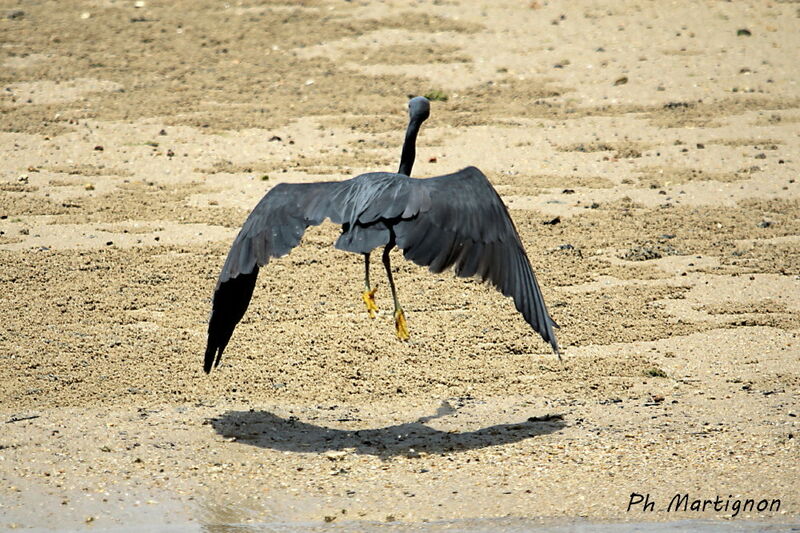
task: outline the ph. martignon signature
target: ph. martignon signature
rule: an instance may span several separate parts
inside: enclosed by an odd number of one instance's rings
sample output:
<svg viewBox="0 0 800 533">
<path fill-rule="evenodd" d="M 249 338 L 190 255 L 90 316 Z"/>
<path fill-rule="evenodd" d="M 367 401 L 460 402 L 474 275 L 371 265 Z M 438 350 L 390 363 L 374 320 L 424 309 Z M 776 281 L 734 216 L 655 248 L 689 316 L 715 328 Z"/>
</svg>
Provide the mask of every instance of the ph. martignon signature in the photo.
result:
<svg viewBox="0 0 800 533">
<path fill-rule="evenodd" d="M 659 506 L 658 511 L 675 512 L 696 512 L 701 513 L 705 512 L 730 513 L 732 518 L 742 513 L 757 511 L 758 512 L 779 512 L 781 505 L 781 499 L 734 498 L 732 494 L 725 498 L 716 495 L 714 499 L 693 498 L 687 493 L 676 493 L 669 501 L 666 507 Z M 626 512 L 638 509 L 642 512 L 656 512 L 657 503 L 650 495 L 633 492 L 630 497 Z"/>
</svg>

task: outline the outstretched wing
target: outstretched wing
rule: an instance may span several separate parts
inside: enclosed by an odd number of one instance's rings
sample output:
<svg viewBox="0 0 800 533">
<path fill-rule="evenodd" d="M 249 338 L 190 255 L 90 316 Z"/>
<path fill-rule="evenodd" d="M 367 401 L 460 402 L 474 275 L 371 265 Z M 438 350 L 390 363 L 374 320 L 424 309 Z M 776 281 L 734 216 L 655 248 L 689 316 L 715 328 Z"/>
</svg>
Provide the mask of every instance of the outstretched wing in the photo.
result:
<svg viewBox="0 0 800 533">
<path fill-rule="evenodd" d="M 558 327 L 549 314 L 535 276 L 516 229 L 504 204 L 484 174 L 476 168 L 468 167 L 454 174 L 426 179 L 408 180 L 414 190 L 409 193 L 403 219 L 394 226 L 397 246 L 402 249 L 405 257 L 437 274 L 454 265 L 456 275 L 463 277 L 480 276 L 484 281 L 489 280 L 505 295 L 513 298 L 517 309 L 532 327 L 559 355 L 559 347 L 552 327 Z"/>
<path fill-rule="evenodd" d="M 243 316 L 249 304 L 254 289 L 259 267 L 264 267 L 272 258 L 284 256 L 299 243 L 307 227 L 321 224 L 327 217 L 339 223 L 342 219 L 340 195 L 347 189 L 351 180 L 341 182 L 330 182 L 291 184 L 283 183 L 276 186 L 265 195 L 248 217 L 231 247 L 219 277 L 213 298 L 212 310 L 208 330 L 208 341 L 205 354 L 204 369 L 206 373 L 219 363 L 223 352 L 236 326 Z"/>
</svg>

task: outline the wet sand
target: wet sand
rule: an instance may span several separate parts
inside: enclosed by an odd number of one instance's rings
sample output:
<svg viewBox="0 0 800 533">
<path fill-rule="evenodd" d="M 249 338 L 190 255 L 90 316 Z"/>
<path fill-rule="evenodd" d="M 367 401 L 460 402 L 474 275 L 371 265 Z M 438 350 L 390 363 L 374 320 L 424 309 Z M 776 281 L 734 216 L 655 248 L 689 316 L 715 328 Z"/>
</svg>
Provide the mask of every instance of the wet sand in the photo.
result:
<svg viewBox="0 0 800 533">
<path fill-rule="evenodd" d="M 0 0 L 0 319 L 0 529 L 214 528 L 233 524 L 330 529 L 504 528 L 507 532 L 546 525 L 697 520 L 746 528 L 796 526 L 800 509 L 798 422 L 800 387 L 800 87 L 800 10 L 792 2 L 673 2 L 668 8 L 647 2 L 416 2 L 142 2 L 103 0 L 25 4 Z M 309 229 L 299 247 L 263 270 L 250 308 L 214 374 L 201 372 L 211 293 L 228 247 L 249 210 L 275 183 L 346 179 L 367 171 L 396 169 L 405 126 L 407 98 L 419 94 L 439 95 L 418 139 L 416 177 L 432 176 L 474 165 L 486 173 L 510 209 L 555 320 L 566 360 L 560 364 L 502 295 L 477 281 L 432 274 L 394 255 L 395 276 L 412 334 L 407 344 L 394 339 L 389 290 L 377 261 L 373 267 L 382 315 L 370 321 L 361 301 L 362 261 L 332 248 L 338 230 L 329 224 Z M 666 510 L 676 493 L 702 500 L 780 500 L 779 510 Z M 632 493 L 649 494 L 654 510 L 628 506 Z"/>
</svg>

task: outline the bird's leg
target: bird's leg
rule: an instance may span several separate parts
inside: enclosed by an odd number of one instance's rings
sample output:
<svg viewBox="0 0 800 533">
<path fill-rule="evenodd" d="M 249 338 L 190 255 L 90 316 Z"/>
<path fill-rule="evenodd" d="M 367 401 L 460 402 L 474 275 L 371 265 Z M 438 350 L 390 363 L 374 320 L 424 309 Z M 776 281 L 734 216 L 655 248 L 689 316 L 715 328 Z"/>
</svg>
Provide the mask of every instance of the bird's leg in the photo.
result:
<svg viewBox="0 0 800 533">
<path fill-rule="evenodd" d="M 401 340 L 407 340 L 409 337 L 409 333 L 404 313 L 397 298 L 397 294 L 391 270 L 389 253 L 394 244 L 392 241 L 385 248 L 383 254 L 383 262 L 387 275 L 391 290 L 394 303 L 394 312 L 396 331 L 396 336 Z"/>
<path fill-rule="evenodd" d="M 362 298 L 367 308 L 370 318 L 375 318 L 378 310 L 374 297 L 375 293 L 377 289 L 371 289 L 370 285 L 369 270 L 370 253 L 364 253 L 365 265 L 365 289 L 362 294 Z"/>
</svg>

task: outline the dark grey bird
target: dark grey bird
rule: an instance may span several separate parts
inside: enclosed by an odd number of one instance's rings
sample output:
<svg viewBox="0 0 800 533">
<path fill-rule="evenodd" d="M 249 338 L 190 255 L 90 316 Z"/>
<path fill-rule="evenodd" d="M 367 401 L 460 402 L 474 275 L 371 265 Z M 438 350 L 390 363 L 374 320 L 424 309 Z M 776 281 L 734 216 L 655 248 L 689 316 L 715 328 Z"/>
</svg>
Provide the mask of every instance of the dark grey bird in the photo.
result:
<svg viewBox="0 0 800 533">
<path fill-rule="evenodd" d="M 402 250 L 405 258 L 438 274 L 452 266 L 459 277 L 477 276 L 491 283 L 506 296 L 512 297 L 518 311 L 560 358 L 559 348 L 553 328 L 558 326 L 548 313 L 542 294 L 518 233 L 505 205 L 484 174 L 475 167 L 468 167 L 452 174 L 424 179 L 410 179 L 415 156 L 416 139 L 421 125 L 430 114 L 430 102 L 421 96 L 409 101 L 409 119 L 398 173 L 376 172 L 337 182 L 278 184 L 265 195 L 250 214 L 232 245 L 219 277 L 213 297 L 204 367 L 207 373 L 220 362 L 224 350 L 250 302 L 259 270 L 273 258 L 284 256 L 299 243 L 307 227 L 320 224 L 327 219 L 343 227 L 335 245 L 338 249 L 364 255 L 365 261 L 365 288 L 362 297 L 372 318 L 377 308 L 369 278 L 370 252 L 383 245 L 382 259 L 392 293 L 397 338 L 404 340 L 409 336 L 404 313 L 398 299 L 390 264 L 390 251 L 396 246 Z"/>
</svg>

